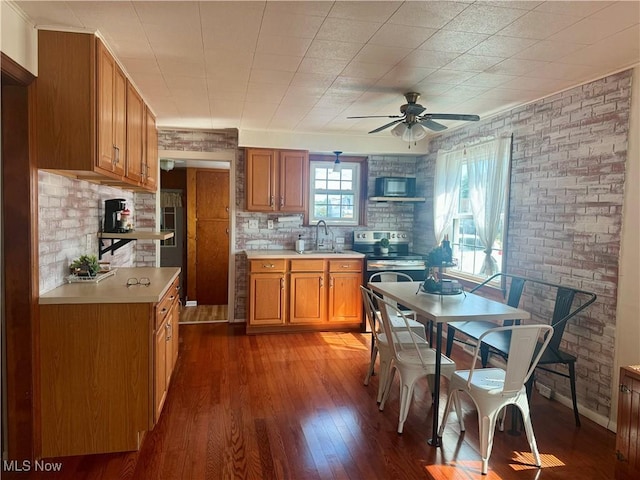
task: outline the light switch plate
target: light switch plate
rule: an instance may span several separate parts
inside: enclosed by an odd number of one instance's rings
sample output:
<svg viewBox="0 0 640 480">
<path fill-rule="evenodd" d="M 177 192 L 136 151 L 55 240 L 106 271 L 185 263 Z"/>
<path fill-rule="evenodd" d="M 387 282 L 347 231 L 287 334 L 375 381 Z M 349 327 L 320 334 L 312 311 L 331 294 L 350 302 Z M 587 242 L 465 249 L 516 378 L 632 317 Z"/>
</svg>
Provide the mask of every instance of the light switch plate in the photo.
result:
<svg viewBox="0 0 640 480">
<path fill-rule="evenodd" d="M 273 229 L 274 227 L 274 221 L 270 219 L 267 224 L 268 228 L 269 229 Z"/>
<path fill-rule="evenodd" d="M 248 222 L 248 228 L 251 229 L 258 229 L 258 219 L 249 219 Z"/>
</svg>

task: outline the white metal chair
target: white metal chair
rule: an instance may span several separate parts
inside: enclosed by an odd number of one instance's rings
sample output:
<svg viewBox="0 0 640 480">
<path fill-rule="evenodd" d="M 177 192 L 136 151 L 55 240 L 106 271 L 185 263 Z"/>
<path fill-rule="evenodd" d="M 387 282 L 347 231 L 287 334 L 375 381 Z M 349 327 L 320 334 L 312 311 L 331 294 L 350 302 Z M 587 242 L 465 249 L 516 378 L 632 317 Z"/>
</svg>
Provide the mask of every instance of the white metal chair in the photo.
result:
<svg viewBox="0 0 640 480">
<path fill-rule="evenodd" d="M 369 283 L 380 281 L 381 282 L 391 282 L 408 281 L 413 282 L 414 280 L 407 274 L 401 272 L 385 271 L 380 272 L 376 272 L 369 277 Z M 417 321 L 415 312 L 408 310 L 402 311 L 409 321 L 409 327 L 412 331 L 427 341 L 427 337 L 425 331 L 425 327 L 423 323 Z M 398 317 L 391 317 L 392 327 L 401 329 L 407 328 L 403 320 Z M 397 303 L 391 299 L 385 298 L 388 302 L 397 307 Z"/>
<path fill-rule="evenodd" d="M 383 396 L 387 376 L 391 367 L 392 352 L 389 345 L 388 336 L 381 324 L 381 319 L 376 302 L 379 297 L 366 287 L 361 286 L 361 291 L 363 300 L 365 316 L 372 332 L 372 349 L 369 367 L 365 376 L 364 385 L 368 385 L 371 377 L 374 371 L 376 359 L 379 353 L 380 360 L 379 377 L 377 397 L 377 402 L 380 403 Z M 424 339 L 412 331 L 404 329 L 404 331 L 397 332 L 403 343 L 412 343 L 411 336 L 415 337 L 416 343 L 429 347 Z"/>
<path fill-rule="evenodd" d="M 386 383 L 379 408 L 382 412 L 389 395 L 396 369 L 399 373 L 400 389 L 400 403 L 398 429 L 398 433 L 402 433 L 403 429 L 413 397 L 415 382 L 422 377 L 426 377 L 432 393 L 435 379 L 436 353 L 419 335 L 411 334 L 408 343 L 404 337 L 409 329 L 409 318 L 392 303 L 377 297 L 377 304 L 381 313 L 382 323 L 384 331 L 387 335 L 391 357 L 390 368 L 386 376 Z M 456 366 L 454 362 L 445 355 L 441 355 L 441 376 L 449 378 L 455 370 Z M 390 320 L 395 317 L 400 318 L 404 324 L 404 330 L 396 329 L 392 325 Z M 461 413 L 456 401 L 456 411 Z"/>
<path fill-rule="evenodd" d="M 439 433 L 442 436 L 452 404 L 459 405 L 459 392 L 466 392 L 471 398 L 476 406 L 478 413 L 480 446 L 482 461 L 482 474 L 486 474 L 493 444 L 494 432 L 498 418 L 505 407 L 509 405 L 516 405 L 521 411 L 527 437 L 536 466 L 540 467 L 541 463 L 531 421 L 525 384 L 533 372 L 553 334 L 553 327 L 542 324 L 533 325 L 514 325 L 494 328 L 482 333 L 475 348 L 472 367 L 468 370 L 455 371 L 450 379 L 448 400 Z M 510 330 L 511 337 L 506 369 L 498 368 L 475 368 L 482 340 L 488 336 Z M 461 431 L 465 430 L 462 416 L 457 413 Z M 545 336 L 541 347 L 536 353 L 536 347 L 541 336 Z"/>
</svg>

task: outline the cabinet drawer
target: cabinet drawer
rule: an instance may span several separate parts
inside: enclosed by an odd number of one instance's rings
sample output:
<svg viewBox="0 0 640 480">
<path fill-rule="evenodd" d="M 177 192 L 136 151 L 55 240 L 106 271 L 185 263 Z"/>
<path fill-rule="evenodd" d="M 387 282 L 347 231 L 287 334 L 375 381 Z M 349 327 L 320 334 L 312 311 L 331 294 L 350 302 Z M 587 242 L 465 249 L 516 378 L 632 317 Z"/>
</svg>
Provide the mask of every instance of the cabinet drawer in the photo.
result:
<svg viewBox="0 0 640 480">
<path fill-rule="evenodd" d="M 357 272 L 362 271 L 362 261 L 357 259 L 348 259 L 344 260 L 329 260 L 329 272 Z"/>
<path fill-rule="evenodd" d="M 155 326 L 156 329 L 160 326 L 165 319 L 172 307 L 174 303 L 178 301 L 179 295 L 178 296 L 179 286 L 179 277 L 176 277 L 167 291 L 156 307 L 156 311 Z"/>
<path fill-rule="evenodd" d="M 293 272 L 319 272 L 324 271 L 324 267 L 325 261 L 322 259 L 299 259 L 291 260 L 291 265 L 290 270 Z"/>
<path fill-rule="evenodd" d="M 250 260 L 250 273 L 265 272 L 284 272 L 286 269 L 286 259 L 265 259 L 261 260 Z"/>
</svg>

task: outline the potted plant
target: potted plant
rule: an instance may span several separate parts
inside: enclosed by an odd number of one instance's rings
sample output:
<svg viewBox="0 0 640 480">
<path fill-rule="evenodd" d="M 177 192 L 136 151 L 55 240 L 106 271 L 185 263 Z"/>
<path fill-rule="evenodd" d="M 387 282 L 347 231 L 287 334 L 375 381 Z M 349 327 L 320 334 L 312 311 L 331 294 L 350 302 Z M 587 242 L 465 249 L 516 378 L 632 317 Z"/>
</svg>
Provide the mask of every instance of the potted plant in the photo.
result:
<svg viewBox="0 0 640 480">
<path fill-rule="evenodd" d="M 82 255 L 73 261 L 70 266 L 70 273 L 80 276 L 95 276 L 99 272 L 100 268 L 98 261 L 97 256 L 93 255 Z"/>
<path fill-rule="evenodd" d="M 379 242 L 381 255 L 382 254 L 388 254 L 389 252 L 389 245 L 390 243 L 388 238 L 382 238 Z"/>
</svg>

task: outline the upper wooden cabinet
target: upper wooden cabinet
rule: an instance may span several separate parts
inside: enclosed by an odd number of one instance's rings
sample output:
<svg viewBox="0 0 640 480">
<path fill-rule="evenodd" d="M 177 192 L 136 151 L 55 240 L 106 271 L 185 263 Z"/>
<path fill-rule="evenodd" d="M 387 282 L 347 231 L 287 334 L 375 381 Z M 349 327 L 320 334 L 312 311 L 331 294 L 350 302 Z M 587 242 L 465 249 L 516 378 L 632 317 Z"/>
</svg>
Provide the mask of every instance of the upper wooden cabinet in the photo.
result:
<svg viewBox="0 0 640 480">
<path fill-rule="evenodd" d="M 98 153 L 97 166 L 105 170 L 110 171 L 120 176 L 124 175 L 126 156 L 126 88 L 127 82 L 126 77 L 112 56 L 102 43 L 97 41 L 98 69 L 97 81 L 98 85 L 98 125 L 97 129 L 99 153 Z"/>
<path fill-rule="evenodd" d="M 145 105 L 137 91 L 134 100 L 137 104 L 133 106 L 127 102 L 131 97 L 131 85 L 117 62 L 98 38 L 92 34 L 40 30 L 38 34 L 38 74 L 35 91 L 35 134 L 37 163 L 39 168 L 53 170 L 59 173 L 91 181 L 119 186 L 123 188 L 156 190 L 158 181 L 146 183 L 136 178 L 135 170 L 142 171 L 143 154 L 150 149 L 145 143 Z M 126 162 L 131 158 L 140 163 L 129 166 Z M 127 123 L 130 118 L 135 118 L 136 125 L 132 126 Z"/>
<path fill-rule="evenodd" d="M 247 211 L 272 212 L 305 212 L 307 205 L 309 160 L 307 151 L 291 150 L 259 149 L 250 148 L 246 150 L 246 207 Z"/>
</svg>

